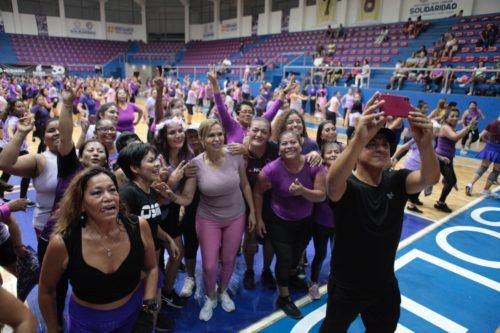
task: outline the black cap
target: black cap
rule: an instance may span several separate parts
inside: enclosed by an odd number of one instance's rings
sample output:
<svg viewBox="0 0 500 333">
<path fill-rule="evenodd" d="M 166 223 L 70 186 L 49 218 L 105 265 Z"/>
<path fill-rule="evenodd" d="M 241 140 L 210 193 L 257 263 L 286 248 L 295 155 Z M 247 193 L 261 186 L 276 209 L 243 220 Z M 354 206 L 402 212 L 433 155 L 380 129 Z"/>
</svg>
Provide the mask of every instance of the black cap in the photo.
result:
<svg viewBox="0 0 500 333">
<path fill-rule="evenodd" d="M 396 151 L 398 143 L 397 140 L 395 133 L 391 129 L 384 127 L 377 132 L 377 134 L 382 134 L 387 140 L 390 146 L 390 156 L 392 157 Z"/>
</svg>

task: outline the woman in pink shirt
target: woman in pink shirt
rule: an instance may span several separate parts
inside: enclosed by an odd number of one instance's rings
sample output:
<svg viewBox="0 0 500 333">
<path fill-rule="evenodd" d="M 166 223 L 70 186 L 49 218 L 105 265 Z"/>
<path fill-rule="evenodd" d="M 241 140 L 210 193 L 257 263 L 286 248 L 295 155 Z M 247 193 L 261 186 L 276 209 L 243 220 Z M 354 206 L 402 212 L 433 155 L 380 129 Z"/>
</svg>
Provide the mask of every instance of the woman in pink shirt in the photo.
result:
<svg viewBox="0 0 500 333">
<path fill-rule="evenodd" d="M 247 179 L 245 163 L 241 155 L 231 155 L 224 146 L 224 130 L 220 123 L 212 119 L 201 122 L 199 129 L 199 137 L 206 150 L 191 161 L 198 168 L 196 178 L 187 178 L 182 194 L 177 194 L 169 191 L 169 196 L 174 203 L 187 207 L 192 201 L 197 186 L 200 192 L 200 200 L 196 217 L 196 230 L 200 245 L 202 257 L 203 277 L 206 292 L 208 297 L 199 315 L 200 320 L 209 321 L 218 302 L 216 290 L 217 267 L 221 264 L 220 279 L 218 286 L 218 295 L 223 309 L 227 312 L 235 311 L 235 306 L 227 292 L 227 287 L 233 271 L 237 253 L 239 248 L 245 226 L 245 200 L 249 208 L 248 227 L 251 232 L 255 224 L 255 215 L 251 188 Z"/>
</svg>

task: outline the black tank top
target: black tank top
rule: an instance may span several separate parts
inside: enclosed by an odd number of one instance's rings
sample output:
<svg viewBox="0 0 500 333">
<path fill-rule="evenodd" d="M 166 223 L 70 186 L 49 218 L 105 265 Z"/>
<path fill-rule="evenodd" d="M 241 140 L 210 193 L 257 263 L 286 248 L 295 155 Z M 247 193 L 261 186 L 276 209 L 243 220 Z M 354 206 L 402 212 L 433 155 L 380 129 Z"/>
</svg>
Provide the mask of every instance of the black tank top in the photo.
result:
<svg viewBox="0 0 500 333">
<path fill-rule="evenodd" d="M 66 272 L 72 286 L 73 292 L 78 298 L 86 302 L 97 304 L 107 304 L 121 299 L 134 291 L 140 281 L 144 260 L 144 248 L 142 242 L 138 217 L 134 215 L 129 215 L 129 219 L 119 216 L 126 230 L 130 243 L 130 250 L 128 255 L 115 272 L 107 274 L 87 264 L 84 259 L 82 253 L 82 227 L 76 227 L 63 237 L 68 253 L 69 262 Z"/>
</svg>

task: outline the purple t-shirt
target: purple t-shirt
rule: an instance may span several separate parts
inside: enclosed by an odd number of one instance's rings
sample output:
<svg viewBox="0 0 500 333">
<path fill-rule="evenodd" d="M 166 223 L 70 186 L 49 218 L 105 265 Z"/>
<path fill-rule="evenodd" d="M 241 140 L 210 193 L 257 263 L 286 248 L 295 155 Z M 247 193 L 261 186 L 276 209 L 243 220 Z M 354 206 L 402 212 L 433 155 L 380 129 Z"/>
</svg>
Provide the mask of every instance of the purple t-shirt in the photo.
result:
<svg viewBox="0 0 500 333">
<path fill-rule="evenodd" d="M 44 106 L 37 104 L 32 107 L 30 111 L 35 117 L 35 125 L 38 127 L 43 127 L 43 126 L 47 121 L 50 117 L 50 113 L 49 112 Z"/>
<path fill-rule="evenodd" d="M 283 160 L 279 157 L 264 167 L 262 171 L 263 175 L 268 179 L 272 186 L 271 193 L 271 207 L 276 215 L 284 220 L 295 221 L 301 220 L 310 216 L 313 212 L 314 203 L 301 196 L 292 195 L 289 191 L 290 186 L 297 178 L 305 188 L 313 189 L 315 176 L 319 172 L 325 172 L 322 166 L 316 167 L 312 167 L 305 162 L 303 167 L 298 173 L 294 174 L 288 171 L 285 167 Z"/>
<path fill-rule="evenodd" d="M 247 130 L 238 121 L 234 119 L 228 111 L 220 93 L 216 93 L 215 96 L 215 100 L 219 114 L 220 120 L 223 127 L 226 132 L 227 143 L 243 143 L 244 137 L 246 136 Z M 269 109 L 262 116 L 271 122 L 276 115 L 282 104 L 282 100 L 277 99 Z"/>
<path fill-rule="evenodd" d="M 197 175 L 197 186 L 201 193 L 197 213 L 202 218 L 212 221 L 230 221 L 236 219 L 245 213 L 245 204 L 240 186 L 239 168 L 244 167 L 244 161 L 242 155 L 233 155 L 226 151 L 224 163 L 217 169 L 207 165 L 204 160 L 206 155 L 203 153 L 194 158 L 192 161 L 198 168 Z"/>
<path fill-rule="evenodd" d="M 17 123 L 19 122 L 19 118 L 18 117 L 9 115 L 3 125 L 3 135 L 1 147 L 4 148 L 8 143 L 12 137 L 9 137 L 9 133 L 8 128 L 13 126 L 14 130 L 13 132 L 15 135 Z M 26 140 L 25 138 L 20 148 L 20 151 L 27 151 L 27 145 Z"/>
<path fill-rule="evenodd" d="M 85 94 L 83 94 L 80 96 L 79 103 L 81 103 L 84 107 L 87 111 L 88 111 L 89 115 L 95 115 L 96 113 L 96 101 L 92 98 Z"/>
<path fill-rule="evenodd" d="M 117 131 L 120 132 L 128 131 L 135 132 L 134 129 L 134 112 L 139 112 L 140 108 L 134 104 L 132 103 L 127 103 L 127 105 L 125 109 L 118 107 L 119 118 L 116 127 Z"/>
<path fill-rule="evenodd" d="M 16 86 L 14 84 L 10 84 L 8 88 L 8 93 L 9 91 L 8 98 L 9 99 L 17 99 L 17 95 L 18 91 Z"/>
</svg>

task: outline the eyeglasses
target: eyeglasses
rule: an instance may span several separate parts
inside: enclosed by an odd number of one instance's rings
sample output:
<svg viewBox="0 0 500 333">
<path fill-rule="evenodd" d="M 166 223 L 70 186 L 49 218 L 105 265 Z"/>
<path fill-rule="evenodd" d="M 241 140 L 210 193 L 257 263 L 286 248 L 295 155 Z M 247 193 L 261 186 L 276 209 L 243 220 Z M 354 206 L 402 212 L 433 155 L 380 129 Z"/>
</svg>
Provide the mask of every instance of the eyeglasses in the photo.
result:
<svg viewBox="0 0 500 333">
<path fill-rule="evenodd" d="M 112 127 L 103 127 L 101 128 L 96 128 L 96 130 L 102 132 L 107 133 L 105 132 L 110 133 L 116 132 L 116 129 Z"/>
</svg>

